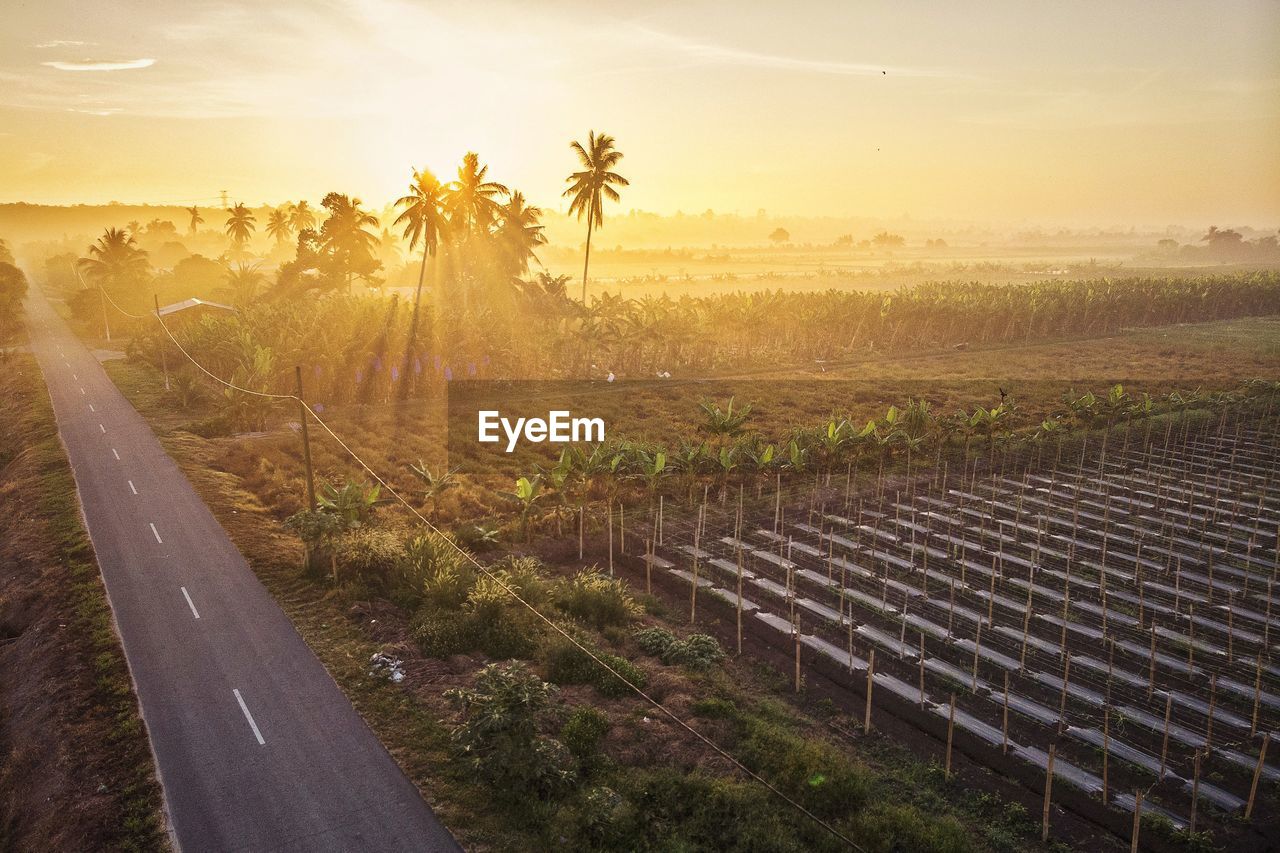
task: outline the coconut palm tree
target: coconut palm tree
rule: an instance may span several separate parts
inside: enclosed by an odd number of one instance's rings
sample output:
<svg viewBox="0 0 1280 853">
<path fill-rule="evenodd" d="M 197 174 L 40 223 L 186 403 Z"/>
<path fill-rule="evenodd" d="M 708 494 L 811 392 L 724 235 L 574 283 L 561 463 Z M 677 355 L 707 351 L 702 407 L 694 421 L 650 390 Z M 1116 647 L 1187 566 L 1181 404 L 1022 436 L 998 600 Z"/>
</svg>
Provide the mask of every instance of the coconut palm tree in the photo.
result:
<svg viewBox="0 0 1280 853">
<path fill-rule="evenodd" d="M 619 201 L 620 197 L 615 186 L 630 186 L 625 178 L 613 171 L 624 155 L 614 147 L 615 141 L 610 135 L 590 131 L 586 147 L 576 141 L 570 143 L 584 169 L 570 175 L 566 180 L 571 185 L 562 195 L 572 199 L 569 212 L 587 220 L 587 234 L 583 280 L 583 304 L 587 302 L 587 283 L 591 238 L 593 230 L 603 226 L 603 200 Z"/>
<path fill-rule="evenodd" d="M 290 227 L 295 233 L 307 229 L 315 229 L 316 219 L 314 212 L 309 206 L 307 201 L 302 200 L 288 206 L 289 222 Z"/>
<path fill-rule="evenodd" d="M 406 348 L 404 370 L 406 380 L 401 386 L 403 395 L 408 393 L 408 370 L 416 339 L 421 297 L 428 257 L 434 257 L 449 225 L 445 208 L 448 197 L 446 187 L 426 168 L 414 171 L 407 194 L 394 202 L 395 207 L 404 209 L 394 221 L 393 225 L 403 225 L 403 236 L 409 240 L 411 252 L 421 241 L 422 247 L 422 258 L 411 318 L 409 336 L 409 344 Z"/>
<path fill-rule="evenodd" d="M 260 269 L 261 264 L 247 264 L 242 262 L 233 267 L 228 267 L 225 278 L 226 282 L 225 290 L 233 305 L 242 306 L 251 302 L 257 297 L 260 288 L 265 280 L 265 276 Z"/>
<path fill-rule="evenodd" d="M 115 288 L 144 278 L 151 269 L 146 252 L 138 248 L 135 239 L 123 229 L 108 228 L 88 250 L 87 256 L 79 259 L 77 265 L 84 274 L 101 287 L 111 286 Z"/>
<path fill-rule="evenodd" d="M 190 217 L 189 228 L 191 234 L 196 234 L 198 229 L 198 225 L 205 221 L 201 215 L 198 206 L 193 206 L 185 209 Z"/>
<path fill-rule="evenodd" d="M 543 226 L 537 223 L 542 213 L 540 208 L 527 204 L 522 192 L 514 191 L 510 194 L 508 202 L 499 209 L 501 221 L 496 234 L 499 251 L 517 277 L 528 272 L 530 259 L 538 261 L 534 253 L 537 247 L 546 244 L 547 240 L 543 233 Z"/>
<path fill-rule="evenodd" d="M 266 234 L 274 239 L 277 244 L 284 243 L 293 235 L 288 211 L 282 208 L 276 208 L 270 212 L 265 229 Z"/>
<path fill-rule="evenodd" d="M 501 209 L 495 197 L 511 194 L 506 186 L 486 179 L 488 166 L 481 166 L 476 152 L 467 152 L 458 171 L 458 177 L 448 188 L 446 207 L 450 215 L 452 224 L 461 234 L 470 235 L 481 229 L 486 228 L 499 217 Z"/>
<path fill-rule="evenodd" d="M 252 211 L 241 202 L 230 209 L 225 229 L 226 232 L 238 249 L 242 249 L 251 237 L 256 228 L 256 218 Z"/>
<path fill-rule="evenodd" d="M 367 279 L 381 266 L 374 256 L 379 243 L 378 234 L 372 229 L 377 227 L 379 220 L 375 215 L 362 209 L 362 200 L 334 192 L 327 194 L 321 204 L 331 213 L 321 227 L 319 236 L 321 244 L 330 254 L 336 263 L 336 270 L 343 275 L 348 286 L 355 274 Z"/>
</svg>

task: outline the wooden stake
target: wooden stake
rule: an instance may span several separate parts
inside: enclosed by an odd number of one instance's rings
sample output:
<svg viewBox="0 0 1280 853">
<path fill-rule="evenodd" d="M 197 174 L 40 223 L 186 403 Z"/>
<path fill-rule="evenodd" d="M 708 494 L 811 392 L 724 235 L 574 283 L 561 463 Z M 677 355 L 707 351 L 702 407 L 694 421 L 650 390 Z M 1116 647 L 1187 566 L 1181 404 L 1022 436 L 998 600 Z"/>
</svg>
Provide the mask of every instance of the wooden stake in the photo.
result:
<svg viewBox="0 0 1280 853">
<path fill-rule="evenodd" d="M 1133 823 L 1131 841 L 1131 853 L 1137 853 L 1139 846 L 1139 839 L 1141 812 L 1143 797 L 1143 793 L 1141 789 L 1136 789 L 1134 795 L 1135 799 Z"/>
<path fill-rule="evenodd" d="M 921 710 L 925 708 L 926 699 L 925 688 L 925 639 L 922 631 L 919 636 L 919 685 Z"/>
<path fill-rule="evenodd" d="M 952 753 L 953 738 L 956 698 L 954 692 L 950 696 L 945 760 L 944 778 L 949 781 L 951 777 Z"/>
<path fill-rule="evenodd" d="M 742 655 L 742 631 L 743 597 L 742 591 L 743 583 L 743 569 L 742 550 L 740 546 L 736 549 L 737 555 L 737 596 L 736 619 L 737 649 L 738 656 Z"/>
<path fill-rule="evenodd" d="M 1104 804 L 1109 803 L 1109 786 L 1108 782 L 1109 762 L 1109 728 L 1110 708 L 1109 704 L 1104 707 L 1103 742 L 1102 777 L 1102 796 Z"/>
<path fill-rule="evenodd" d="M 1169 735 L 1169 728 L 1171 715 L 1172 697 L 1171 693 L 1166 696 L 1166 709 L 1164 723 L 1160 766 L 1159 775 L 1160 780 L 1164 780 L 1166 766 Z"/>
<path fill-rule="evenodd" d="M 1003 708 L 1002 719 L 1002 754 L 1007 754 L 1008 744 L 1009 691 L 1009 673 L 1005 670 L 1004 675 Z"/>
<path fill-rule="evenodd" d="M 1202 753 L 1198 748 L 1195 752 L 1193 760 L 1193 775 L 1189 825 L 1189 833 L 1194 834 L 1196 830 L 1198 802 L 1198 792 L 1201 772 L 1202 758 Z"/>
<path fill-rule="evenodd" d="M 795 692 L 798 694 L 801 688 L 801 654 L 800 629 L 798 615 L 793 625 L 795 664 Z"/>
<path fill-rule="evenodd" d="M 872 697 L 874 682 L 873 678 L 875 665 L 875 650 L 873 647 L 869 653 L 869 657 L 867 675 L 866 698 L 864 722 L 864 733 L 869 733 L 871 730 Z"/>
<path fill-rule="evenodd" d="M 1254 805 L 1259 782 L 1265 762 L 1265 758 L 1270 738 L 1270 733 L 1264 733 L 1264 735 L 1251 785 L 1250 791 L 1243 817 L 1247 820 L 1251 817 L 1251 813 Z"/>
<path fill-rule="evenodd" d="M 1056 751 L 1056 745 L 1051 744 L 1048 751 L 1042 819 L 1042 843 L 1047 843 L 1049 835 L 1049 825 L 1052 782 Z"/>
<path fill-rule="evenodd" d="M 1210 690 L 1210 695 L 1206 727 L 1205 742 L 1205 749 L 1211 748 L 1212 735 L 1216 702 L 1216 688 L 1218 676 L 1215 674 L 1211 677 Z"/>
</svg>

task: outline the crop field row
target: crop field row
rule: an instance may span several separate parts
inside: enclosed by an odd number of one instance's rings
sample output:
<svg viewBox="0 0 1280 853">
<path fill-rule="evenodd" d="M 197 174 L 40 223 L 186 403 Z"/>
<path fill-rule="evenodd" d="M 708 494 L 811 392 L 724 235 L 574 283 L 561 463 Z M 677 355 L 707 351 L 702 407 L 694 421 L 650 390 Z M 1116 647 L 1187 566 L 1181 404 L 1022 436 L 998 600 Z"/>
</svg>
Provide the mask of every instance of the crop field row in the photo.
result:
<svg viewBox="0 0 1280 853">
<path fill-rule="evenodd" d="M 1159 815 L 1177 828 L 1220 828 L 1226 816 L 1252 817 L 1259 789 L 1265 802 L 1280 776 L 1276 753 L 1261 755 L 1280 720 L 1280 667 L 1273 663 L 1272 607 L 1280 565 L 1276 543 L 1280 528 L 1280 455 L 1274 418 L 1224 418 L 1210 429 L 1159 433 L 1053 463 L 936 472 L 933 479 L 876 496 L 826 488 L 755 511 L 714 503 L 684 518 L 668 510 L 642 544 L 649 569 L 678 580 L 689 595 L 690 617 L 715 609 L 767 642 L 796 652 L 796 677 L 819 670 L 866 696 L 868 720 L 886 710 L 931 732 L 953 727 L 957 744 L 970 756 L 1001 770 L 1021 761 L 1023 780 L 1043 779 L 1052 760 L 1053 776 L 1089 796 L 1099 822 L 1117 825 L 1102 803 L 1132 813 L 1137 790 L 1143 793 L 1142 813 Z"/>
</svg>

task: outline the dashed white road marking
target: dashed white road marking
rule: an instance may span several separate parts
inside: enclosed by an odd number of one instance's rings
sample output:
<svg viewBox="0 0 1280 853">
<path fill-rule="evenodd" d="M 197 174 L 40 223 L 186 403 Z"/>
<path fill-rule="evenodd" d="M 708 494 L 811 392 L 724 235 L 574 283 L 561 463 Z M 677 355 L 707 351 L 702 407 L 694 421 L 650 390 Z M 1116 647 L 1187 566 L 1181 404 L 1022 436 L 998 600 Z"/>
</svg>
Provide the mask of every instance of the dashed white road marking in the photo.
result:
<svg viewBox="0 0 1280 853">
<path fill-rule="evenodd" d="M 90 409 L 91 413 L 96 413 L 96 410 L 93 404 L 88 404 Z"/>
<path fill-rule="evenodd" d="M 112 448 L 112 452 L 116 460 L 120 460 L 120 457 L 117 450 L 114 448 Z"/>
<path fill-rule="evenodd" d="M 200 619 L 200 615 L 197 610 L 192 600 L 192 599 L 185 586 L 179 588 L 184 596 L 195 619 Z"/>
<path fill-rule="evenodd" d="M 100 423 L 99 426 L 102 433 L 105 434 L 106 432 L 105 427 L 104 425 Z"/>
<path fill-rule="evenodd" d="M 78 375 L 74 373 L 73 374 L 73 380 L 78 381 Z"/>
<path fill-rule="evenodd" d="M 238 689 L 232 689 L 235 697 L 245 717 L 248 722 L 259 745 L 264 745 L 265 741 L 242 696 Z"/>
<path fill-rule="evenodd" d="M 131 490 L 132 494 L 138 495 L 138 492 L 131 480 L 127 480 L 128 484 Z"/>
<path fill-rule="evenodd" d="M 85 395 L 86 393 L 84 388 L 80 386 L 79 390 L 82 395 Z"/>
<path fill-rule="evenodd" d="M 163 544 L 163 540 L 162 540 L 154 523 L 150 523 L 150 527 L 156 540 L 159 544 Z"/>
</svg>

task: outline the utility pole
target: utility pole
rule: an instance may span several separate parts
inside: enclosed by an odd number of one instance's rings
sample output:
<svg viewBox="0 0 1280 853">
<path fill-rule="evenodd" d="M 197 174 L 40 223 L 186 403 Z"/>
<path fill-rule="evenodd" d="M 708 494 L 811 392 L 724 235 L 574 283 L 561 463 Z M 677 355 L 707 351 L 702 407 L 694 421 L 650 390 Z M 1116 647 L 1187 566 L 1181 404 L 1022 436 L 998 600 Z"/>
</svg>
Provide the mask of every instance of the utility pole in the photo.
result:
<svg viewBox="0 0 1280 853">
<path fill-rule="evenodd" d="M 313 512 L 317 505 L 309 437 L 308 419 L 309 411 L 303 395 L 302 374 L 300 366 L 295 366 L 296 390 L 299 403 L 307 486 L 309 507 Z"/>
<path fill-rule="evenodd" d="M 224 189 L 220 191 L 222 207 L 225 211 L 228 207 L 228 191 Z"/>
<path fill-rule="evenodd" d="M 169 373 L 167 367 L 166 345 L 162 336 L 160 345 L 161 349 L 162 366 L 164 371 L 165 383 L 165 391 L 171 390 Z M 153 297 L 156 315 L 158 323 L 163 327 L 163 322 L 161 318 L 157 295 L 153 293 Z"/>
</svg>

